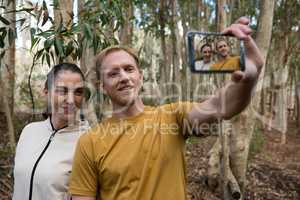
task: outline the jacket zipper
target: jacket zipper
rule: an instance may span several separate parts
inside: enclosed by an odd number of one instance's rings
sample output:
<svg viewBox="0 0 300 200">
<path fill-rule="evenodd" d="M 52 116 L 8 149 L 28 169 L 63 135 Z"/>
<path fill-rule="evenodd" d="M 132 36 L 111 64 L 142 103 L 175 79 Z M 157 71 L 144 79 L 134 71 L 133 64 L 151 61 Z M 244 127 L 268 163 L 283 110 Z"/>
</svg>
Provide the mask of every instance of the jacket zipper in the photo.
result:
<svg viewBox="0 0 300 200">
<path fill-rule="evenodd" d="M 33 186 L 34 177 L 36 169 L 41 159 L 45 153 L 53 139 L 55 135 L 58 131 L 67 127 L 67 126 L 62 127 L 64 128 L 58 129 L 56 130 L 53 125 L 51 120 L 51 116 L 50 118 L 50 123 L 53 131 L 54 131 L 51 135 L 45 147 L 39 156 L 35 163 L 31 173 L 30 181 L 29 196 L 29 200 L 32 200 Z"/>
<path fill-rule="evenodd" d="M 59 130 L 55 130 L 51 135 L 45 147 L 35 163 L 31 173 L 30 181 L 29 196 L 29 200 L 32 200 L 33 185 L 34 175 L 38 164 L 41 159 L 48 148 L 53 139 L 53 138 L 57 132 Z"/>
</svg>

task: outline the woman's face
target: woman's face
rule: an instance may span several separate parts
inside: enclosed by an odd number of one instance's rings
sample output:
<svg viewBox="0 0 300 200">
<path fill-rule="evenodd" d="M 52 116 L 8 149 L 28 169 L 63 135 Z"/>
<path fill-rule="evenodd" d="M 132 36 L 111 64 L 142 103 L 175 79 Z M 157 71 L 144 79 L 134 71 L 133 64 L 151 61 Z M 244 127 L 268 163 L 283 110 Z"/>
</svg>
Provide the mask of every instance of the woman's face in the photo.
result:
<svg viewBox="0 0 300 200">
<path fill-rule="evenodd" d="M 52 115 L 52 118 L 56 118 L 60 120 L 67 121 L 75 119 L 76 112 L 80 107 L 84 98 L 84 83 L 80 74 L 68 70 L 59 71 L 56 77 L 50 90 L 51 91 L 47 91 L 48 95 L 48 102 L 50 103 Z"/>
<path fill-rule="evenodd" d="M 205 46 L 202 50 L 203 58 L 205 61 L 210 61 L 211 57 L 211 48 L 209 46 Z"/>
</svg>

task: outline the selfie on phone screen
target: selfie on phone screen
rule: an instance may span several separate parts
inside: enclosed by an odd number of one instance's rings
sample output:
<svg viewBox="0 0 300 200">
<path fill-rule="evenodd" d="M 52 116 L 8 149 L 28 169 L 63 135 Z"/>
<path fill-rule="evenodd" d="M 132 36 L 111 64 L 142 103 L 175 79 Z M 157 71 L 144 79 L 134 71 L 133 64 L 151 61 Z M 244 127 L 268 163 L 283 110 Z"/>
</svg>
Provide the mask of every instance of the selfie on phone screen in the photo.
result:
<svg viewBox="0 0 300 200">
<path fill-rule="evenodd" d="M 239 70 L 244 71 L 243 43 L 238 39 L 234 37 L 230 36 L 226 36 L 221 34 L 215 33 L 190 32 L 188 35 L 188 44 L 190 64 L 191 70 L 194 72 L 201 72 L 205 73 L 214 72 L 231 72 Z"/>
</svg>

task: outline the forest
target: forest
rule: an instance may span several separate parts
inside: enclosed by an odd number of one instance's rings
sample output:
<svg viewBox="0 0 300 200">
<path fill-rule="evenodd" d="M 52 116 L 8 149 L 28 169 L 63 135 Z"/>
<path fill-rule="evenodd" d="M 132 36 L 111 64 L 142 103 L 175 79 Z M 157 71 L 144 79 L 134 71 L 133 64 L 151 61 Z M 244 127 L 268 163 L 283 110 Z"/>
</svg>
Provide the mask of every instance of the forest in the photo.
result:
<svg viewBox="0 0 300 200">
<path fill-rule="evenodd" d="M 300 13 L 300 0 L 294 0 L 134 0 L 130 1 L 114 0 L 34 0 L 0 0 L 0 169 L 0 199 L 11 199 L 13 188 L 13 173 L 15 149 L 21 132 L 26 124 L 43 119 L 42 114 L 46 107 L 46 100 L 43 93 L 43 87 L 47 72 L 56 64 L 64 62 L 76 63 L 84 73 L 90 92 L 90 97 L 84 106 L 83 111 L 90 124 L 94 125 L 111 114 L 111 102 L 97 87 L 98 78 L 95 71 L 95 57 L 102 49 L 114 45 L 122 45 L 132 47 L 138 54 L 144 76 L 144 83 L 141 94 L 146 105 L 158 105 L 171 102 L 184 101 L 203 101 L 218 90 L 221 86 L 230 81 L 230 74 L 200 74 L 191 72 L 188 62 L 187 40 L 186 36 L 189 31 L 220 32 L 244 15 L 249 19 L 253 37 L 262 54 L 264 62 L 250 105 L 240 114 L 232 119 L 222 122 L 226 127 L 221 135 L 205 135 L 198 137 L 191 137 L 186 140 L 187 178 L 188 198 L 196 200 L 233 199 L 269 199 L 275 200 L 300 199 Z"/>
</svg>

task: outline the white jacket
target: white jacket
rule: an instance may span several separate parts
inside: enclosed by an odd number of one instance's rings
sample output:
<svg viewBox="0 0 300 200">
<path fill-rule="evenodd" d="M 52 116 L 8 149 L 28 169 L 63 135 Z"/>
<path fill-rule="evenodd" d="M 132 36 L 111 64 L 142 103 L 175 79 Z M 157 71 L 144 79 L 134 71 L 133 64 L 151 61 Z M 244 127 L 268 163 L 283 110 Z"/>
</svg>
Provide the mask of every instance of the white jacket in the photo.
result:
<svg viewBox="0 0 300 200">
<path fill-rule="evenodd" d="M 87 121 L 81 121 L 76 125 L 67 127 L 56 132 L 56 133 L 48 148 L 39 162 L 36 169 L 33 181 L 33 185 L 32 200 L 64 200 L 70 198 L 67 193 L 69 177 L 71 170 L 73 158 L 77 141 L 82 133 L 84 133 L 89 127 Z M 47 143 L 51 135 L 54 131 L 50 123 L 49 117 L 47 120 L 28 124 L 23 130 L 17 145 L 15 158 L 14 175 L 14 187 L 13 200 L 28 200 L 30 184 L 31 173 L 34 165 Z"/>
</svg>

